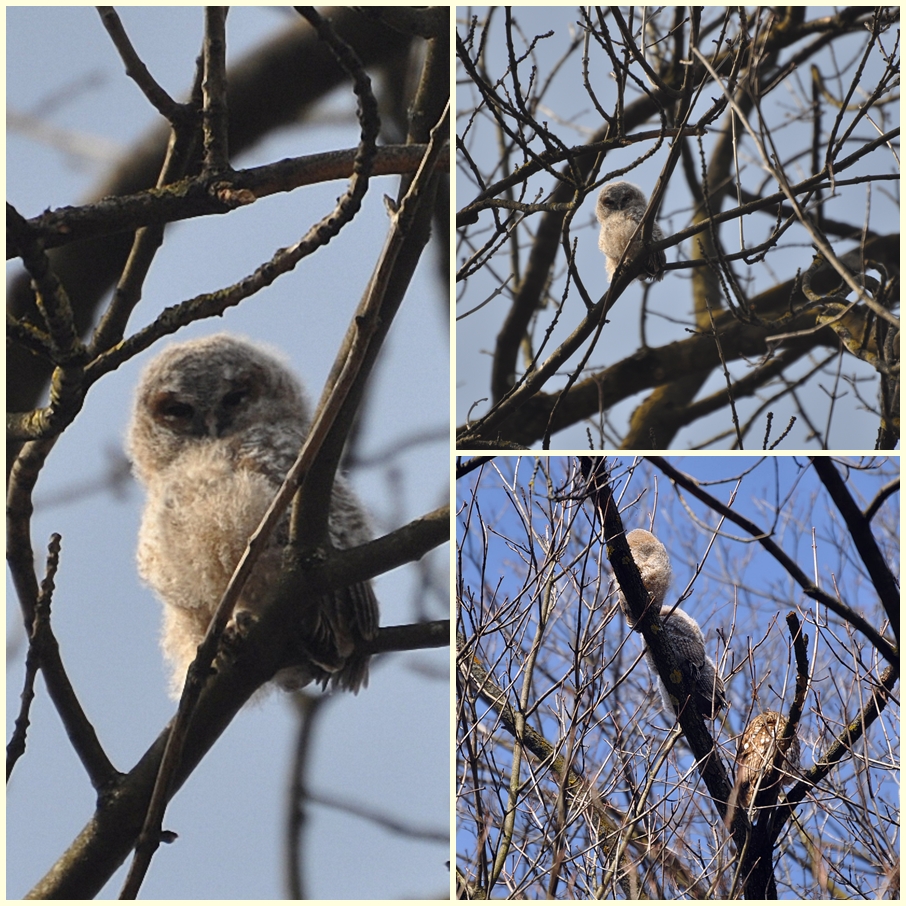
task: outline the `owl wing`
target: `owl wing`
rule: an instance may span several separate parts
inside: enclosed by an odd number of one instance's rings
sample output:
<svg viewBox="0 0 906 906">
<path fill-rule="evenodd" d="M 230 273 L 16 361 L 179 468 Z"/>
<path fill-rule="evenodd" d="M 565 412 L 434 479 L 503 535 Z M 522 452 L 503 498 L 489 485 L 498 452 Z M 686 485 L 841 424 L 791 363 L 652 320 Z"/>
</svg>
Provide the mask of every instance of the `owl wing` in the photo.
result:
<svg viewBox="0 0 906 906">
<path fill-rule="evenodd" d="M 355 653 L 356 649 L 361 647 L 361 642 L 375 637 L 378 627 L 378 605 L 370 582 L 349 586 L 322 599 L 321 615 L 323 623 L 329 627 L 331 639 L 338 655 L 342 660 L 342 666 L 331 674 L 331 682 L 336 687 L 353 691 L 367 685 L 369 656 Z"/>
<path fill-rule="evenodd" d="M 370 580 L 336 590 L 318 600 L 314 614 L 300 622 L 295 646 L 308 664 L 281 670 L 276 677 L 278 684 L 287 689 L 297 689 L 313 679 L 324 687 L 330 684 L 335 688 L 355 691 L 367 685 L 369 655 L 356 653 L 362 642 L 373 638 L 377 633 L 379 622 L 378 604 Z M 339 549 L 347 549 L 367 542 L 371 536 L 361 506 L 341 477 L 337 475 L 330 504 L 329 531 L 331 545 Z M 253 465 L 273 480 L 282 481 L 294 461 L 305 435 L 286 437 L 277 457 L 267 462 L 262 462 L 256 457 Z M 288 512 L 279 525 L 275 539 L 281 548 L 289 542 L 289 516 Z"/>
<path fill-rule="evenodd" d="M 672 644 L 683 671 L 689 679 L 699 709 L 705 717 L 713 718 L 727 706 L 724 685 L 714 662 L 705 652 L 703 636 L 699 625 L 684 611 L 666 606 L 662 610 L 665 629 Z"/>
</svg>

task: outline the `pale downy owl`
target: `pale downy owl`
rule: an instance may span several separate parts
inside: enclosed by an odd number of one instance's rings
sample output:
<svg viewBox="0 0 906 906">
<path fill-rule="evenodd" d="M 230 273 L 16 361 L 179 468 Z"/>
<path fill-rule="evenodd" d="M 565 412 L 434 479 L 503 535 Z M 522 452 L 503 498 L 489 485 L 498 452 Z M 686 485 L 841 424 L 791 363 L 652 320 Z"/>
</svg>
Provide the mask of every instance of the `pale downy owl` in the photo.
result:
<svg viewBox="0 0 906 906">
<path fill-rule="evenodd" d="M 300 386 L 290 370 L 275 356 L 250 342 L 225 334 L 170 345 L 147 365 L 137 390 L 127 443 L 136 474 L 148 492 L 137 546 L 139 572 L 165 605 L 162 647 L 173 667 L 171 693 L 177 698 L 198 646 L 251 534 L 255 531 L 297 455 L 309 429 L 309 411 Z M 319 602 L 317 626 L 312 637 L 313 655 L 302 665 L 281 670 L 274 679 L 285 688 L 299 688 L 312 680 L 354 691 L 367 683 L 368 657 L 352 653 L 358 642 L 374 637 L 378 624 L 377 604 L 369 582 L 337 592 Z M 266 607 L 281 568 L 282 550 L 288 539 L 288 516 L 284 516 L 251 574 L 235 610 L 258 614 Z M 330 542 L 337 548 L 350 548 L 370 540 L 370 532 L 360 504 L 338 475 L 334 483 L 329 520 Z"/>
<path fill-rule="evenodd" d="M 714 662 L 706 653 L 703 635 L 698 623 L 684 611 L 663 603 L 672 579 L 672 573 L 666 548 L 652 533 L 640 528 L 627 533 L 627 541 L 634 560 L 639 569 L 643 583 L 651 598 L 651 606 L 660 608 L 662 624 L 686 679 L 690 682 L 699 711 L 707 718 L 715 718 L 726 706 L 725 688 Z M 669 712 L 676 712 L 650 653 L 646 651 L 646 659 L 657 682 L 663 706 Z M 618 591 L 619 602 L 629 624 L 635 626 L 623 593 Z"/>
<path fill-rule="evenodd" d="M 623 180 L 602 186 L 596 205 L 596 215 L 601 227 L 599 238 L 599 248 L 605 254 L 608 279 L 612 281 L 615 270 L 625 250 L 643 217 L 648 203 L 646 195 L 636 186 Z M 663 250 L 649 250 L 642 261 L 639 276 L 643 281 L 659 281 L 663 279 L 666 257 Z M 656 222 L 652 229 L 652 242 L 664 240 L 664 234 Z M 633 251 L 642 248 L 642 232 L 640 229 L 633 243 Z"/>
<path fill-rule="evenodd" d="M 650 606 L 660 609 L 672 580 L 672 572 L 666 548 L 651 532 L 641 529 L 635 529 L 626 534 L 626 539 L 633 558 L 639 570 L 642 581 L 651 598 Z M 622 592 L 618 587 L 618 594 L 620 605 L 630 625 L 635 625 Z"/>
<path fill-rule="evenodd" d="M 785 726 L 785 719 L 777 711 L 767 710 L 754 717 L 742 734 L 737 753 L 737 782 L 739 790 L 738 803 L 747 809 L 760 790 L 768 789 L 764 782 L 776 754 L 778 745 L 777 741 Z M 799 771 L 801 754 L 799 739 L 794 735 L 781 766 L 777 783 L 772 786 L 786 786 L 794 782 Z"/>
</svg>

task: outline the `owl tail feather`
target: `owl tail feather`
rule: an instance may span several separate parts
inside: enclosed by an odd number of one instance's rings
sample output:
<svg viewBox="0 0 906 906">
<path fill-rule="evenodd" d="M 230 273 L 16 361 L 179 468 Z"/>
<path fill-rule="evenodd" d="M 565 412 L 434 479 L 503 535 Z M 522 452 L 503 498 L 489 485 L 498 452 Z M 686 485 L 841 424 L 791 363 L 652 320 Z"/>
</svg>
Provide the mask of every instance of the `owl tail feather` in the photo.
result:
<svg viewBox="0 0 906 906">
<path fill-rule="evenodd" d="M 307 664 L 281 670 L 275 679 L 283 689 L 298 689 L 312 680 L 324 687 L 355 692 L 367 686 L 370 655 L 355 653 L 362 642 L 374 638 L 378 629 L 378 605 L 370 583 L 359 583 L 325 596 L 320 600 L 315 628 L 298 646 Z"/>
</svg>

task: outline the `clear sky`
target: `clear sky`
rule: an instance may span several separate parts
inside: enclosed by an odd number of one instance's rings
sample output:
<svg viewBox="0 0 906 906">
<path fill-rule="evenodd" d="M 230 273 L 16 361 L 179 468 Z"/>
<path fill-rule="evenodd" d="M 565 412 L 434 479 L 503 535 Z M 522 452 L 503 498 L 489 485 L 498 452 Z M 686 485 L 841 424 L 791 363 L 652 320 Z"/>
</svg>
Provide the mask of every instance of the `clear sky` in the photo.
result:
<svg viewBox="0 0 906 906">
<path fill-rule="evenodd" d="M 65 665 L 106 750 L 119 770 L 129 770 L 174 713 L 157 642 L 161 606 L 138 579 L 133 558 L 143 496 L 135 482 L 60 501 L 89 482 L 100 482 L 121 456 L 132 390 L 153 349 L 95 384 L 77 421 L 60 440 L 37 486 L 33 538 L 39 562 L 51 531 L 64 536 L 53 618 Z M 87 199 L 115 161 L 157 124 L 158 117 L 130 79 L 92 7 L 13 7 L 7 9 L 7 110 L 20 116 L 7 141 L 7 197 L 25 217 Z M 164 822 L 180 839 L 159 851 L 141 895 L 153 899 L 280 899 L 285 795 L 295 722 L 289 702 L 274 695 L 240 714 L 175 799 Z M 392 655 L 373 665 L 370 686 L 357 696 L 336 696 L 325 711 L 316 746 L 310 785 L 316 794 L 349 801 L 420 830 L 443 834 L 449 830 L 449 650 Z M 364 419 L 360 466 L 350 478 L 383 534 L 438 506 L 449 496 L 447 294 L 435 280 L 436 257 L 429 248 L 391 334 Z M 382 194 L 396 195 L 397 179 L 376 179 L 359 216 L 338 238 L 261 294 L 219 318 L 192 326 L 180 339 L 226 330 L 280 347 L 316 398 L 383 244 L 388 222 Z M 170 228 L 129 327 L 133 330 L 150 323 L 163 307 L 231 283 L 292 242 L 334 204 L 344 185 L 339 182 L 265 199 L 232 215 L 187 221 Z M 7 896 L 18 899 L 43 875 L 92 815 L 94 794 L 39 680 L 26 753 L 15 769 L 7 795 Z M 449 847 L 425 837 L 407 837 L 335 809 L 314 805 L 305 837 L 310 894 L 315 898 L 424 897 L 447 890 Z M 175 97 L 184 98 L 201 45 L 203 17 L 200 7 L 127 7 L 119 15 L 150 70 Z M 233 163 L 240 168 L 356 144 L 351 92 L 342 89 L 323 105 L 318 126 L 284 130 Z M 422 591 L 418 566 L 380 577 L 376 586 L 385 625 L 446 616 L 448 547 L 431 554 L 442 583 L 433 599 Z M 234 61 L 292 21 L 290 8 L 236 7 L 227 17 L 228 61 Z M 7 737 L 18 708 L 24 650 L 16 595 L 8 587 Z M 101 897 L 115 897 L 123 877 L 122 869 Z"/>
</svg>

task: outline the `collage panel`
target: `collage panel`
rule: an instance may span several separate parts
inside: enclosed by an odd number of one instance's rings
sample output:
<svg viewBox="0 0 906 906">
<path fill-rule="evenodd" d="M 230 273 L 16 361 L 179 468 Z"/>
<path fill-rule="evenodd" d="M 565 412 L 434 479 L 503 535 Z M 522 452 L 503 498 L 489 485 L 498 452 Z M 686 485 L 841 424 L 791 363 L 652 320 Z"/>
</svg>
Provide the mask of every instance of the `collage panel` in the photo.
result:
<svg viewBox="0 0 906 906">
<path fill-rule="evenodd" d="M 445 900 L 450 897 L 451 796 L 450 217 L 451 9 L 447 6 L 78 6 L 6 6 L 7 394 L 7 774 L 4 875 L 7 900 Z"/>
<path fill-rule="evenodd" d="M 897 898 L 899 838 L 899 458 L 676 455 L 643 458 L 616 456 L 501 456 L 461 461 L 457 487 L 456 882 L 460 899 L 756 899 Z"/>
<path fill-rule="evenodd" d="M 459 451 L 508 450 L 894 450 L 899 444 L 899 176 L 898 8 L 886 6 L 831 12 L 817 7 L 583 7 L 534 5 L 517 7 L 458 6 L 456 23 L 456 446 Z"/>
</svg>

